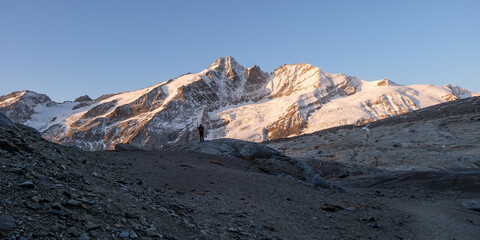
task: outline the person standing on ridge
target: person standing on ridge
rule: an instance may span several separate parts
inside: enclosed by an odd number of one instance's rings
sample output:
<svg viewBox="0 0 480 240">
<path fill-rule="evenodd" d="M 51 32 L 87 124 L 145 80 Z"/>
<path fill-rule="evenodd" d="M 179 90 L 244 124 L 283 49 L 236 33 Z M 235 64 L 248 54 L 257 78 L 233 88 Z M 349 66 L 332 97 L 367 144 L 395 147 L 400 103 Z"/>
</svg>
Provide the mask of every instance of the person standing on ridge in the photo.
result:
<svg viewBox="0 0 480 240">
<path fill-rule="evenodd" d="M 200 140 L 200 142 L 204 142 L 204 128 L 202 124 L 200 124 L 198 128 L 199 132 Z"/>
</svg>

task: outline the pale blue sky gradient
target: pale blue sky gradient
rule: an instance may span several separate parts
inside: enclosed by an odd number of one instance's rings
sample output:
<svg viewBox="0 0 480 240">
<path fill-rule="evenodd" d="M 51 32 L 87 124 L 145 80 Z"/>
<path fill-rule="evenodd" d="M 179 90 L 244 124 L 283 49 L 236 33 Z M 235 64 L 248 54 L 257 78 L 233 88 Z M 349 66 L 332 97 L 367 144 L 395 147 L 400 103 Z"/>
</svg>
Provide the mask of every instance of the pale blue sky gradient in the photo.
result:
<svg viewBox="0 0 480 240">
<path fill-rule="evenodd" d="M 188 72 L 198 72 L 206 68 L 219 57 L 230 55 L 247 68 L 257 64 L 265 71 L 272 72 L 275 68 L 288 63 L 309 63 L 331 73 L 344 73 L 369 81 L 388 78 L 395 82 L 408 85 L 429 83 L 437 85 L 453 84 L 461 86 L 473 91 L 480 91 L 480 1 L 406 1 L 402 0 L 364 1 L 259 1 L 152 1 L 86 0 L 76 1 L 0 0 L 0 96 L 14 91 L 27 89 L 46 94 L 56 101 L 72 100 L 81 95 L 89 94 L 93 99 L 103 94 L 135 90 L 161 82 Z"/>
</svg>

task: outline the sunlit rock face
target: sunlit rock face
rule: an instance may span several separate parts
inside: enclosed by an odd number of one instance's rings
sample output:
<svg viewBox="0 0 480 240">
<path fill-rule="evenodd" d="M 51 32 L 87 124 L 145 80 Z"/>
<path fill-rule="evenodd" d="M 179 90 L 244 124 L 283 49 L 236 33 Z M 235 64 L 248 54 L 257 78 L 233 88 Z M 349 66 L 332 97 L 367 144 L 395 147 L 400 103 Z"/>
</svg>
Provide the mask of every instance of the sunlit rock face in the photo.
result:
<svg viewBox="0 0 480 240">
<path fill-rule="evenodd" d="M 5 96 L 0 96 L 0 111 L 9 117 L 13 121 L 20 123 L 24 123 L 31 118 L 31 116 L 35 113 L 34 108 L 38 105 L 55 105 L 48 96 L 44 94 L 40 94 L 30 91 L 19 91 L 17 92 L 13 92 Z"/>
<path fill-rule="evenodd" d="M 26 124 L 39 130 L 46 139 L 66 145 L 73 145 L 89 150 L 113 149 L 115 144 L 126 143 L 150 149 L 155 149 L 198 140 L 197 126 L 201 123 L 206 126 L 206 140 L 224 137 L 256 142 L 299 135 L 345 124 L 362 124 L 408 112 L 443 102 L 472 96 L 471 92 L 461 87 L 424 85 L 403 86 L 386 79 L 370 82 L 342 74 L 331 74 L 309 64 L 287 64 L 278 68 L 272 73 L 263 72 L 259 66 L 245 68 L 230 57 L 220 58 L 203 71 L 195 74 L 190 73 L 140 90 L 114 94 L 107 94 L 93 100 L 87 96 L 78 97 L 74 102 L 55 103 L 48 96 L 29 91 L 16 92 L 0 97 L 0 111 L 16 122 Z"/>
</svg>

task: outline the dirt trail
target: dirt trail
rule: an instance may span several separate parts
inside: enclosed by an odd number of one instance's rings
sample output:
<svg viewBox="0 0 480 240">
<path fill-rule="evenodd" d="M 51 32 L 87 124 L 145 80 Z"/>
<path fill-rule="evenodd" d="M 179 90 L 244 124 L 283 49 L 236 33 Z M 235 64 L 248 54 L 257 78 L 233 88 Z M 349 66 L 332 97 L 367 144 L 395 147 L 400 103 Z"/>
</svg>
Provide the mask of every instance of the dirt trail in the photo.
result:
<svg viewBox="0 0 480 240">
<path fill-rule="evenodd" d="M 477 240 L 480 235 L 480 214 L 462 209 L 461 203 L 466 199 L 480 199 L 479 193 L 455 191 L 436 191 L 425 189 L 393 188 L 389 189 L 357 188 L 348 188 L 346 192 L 332 191 L 310 187 L 295 180 L 263 173 L 249 162 L 244 160 L 194 152 L 123 152 L 114 154 L 108 153 L 102 161 L 119 164 L 130 163 L 130 167 L 124 169 L 123 174 L 142 180 L 144 188 L 157 192 L 153 204 L 174 210 L 193 231 L 198 231 L 209 239 L 399 239 L 456 239 Z"/>
<path fill-rule="evenodd" d="M 457 200 L 415 201 L 416 202 L 401 202 L 394 204 L 395 208 L 402 210 L 407 214 L 412 216 L 411 219 L 412 221 L 410 225 L 416 239 L 478 239 L 480 236 L 480 214 L 466 210 L 461 207 L 462 200 L 468 200 L 466 199 L 459 199 Z"/>
<path fill-rule="evenodd" d="M 403 227 L 400 232 L 396 232 L 395 237 L 399 239 L 465 239 L 478 240 L 480 235 L 480 213 L 468 210 L 462 207 L 463 201 L 480 200 L 480 194 L 476 192 L 450 191 L 441 191 L 413 188 L 408 189 L 402 188 L 392 188 L 388 189 L 380 188 L 355 188 L 348 190 L 360 199 L 369 199 L 378 204 L 385 211 L 393 216 L 397 216 L 395 224 Z"/>
</svg>

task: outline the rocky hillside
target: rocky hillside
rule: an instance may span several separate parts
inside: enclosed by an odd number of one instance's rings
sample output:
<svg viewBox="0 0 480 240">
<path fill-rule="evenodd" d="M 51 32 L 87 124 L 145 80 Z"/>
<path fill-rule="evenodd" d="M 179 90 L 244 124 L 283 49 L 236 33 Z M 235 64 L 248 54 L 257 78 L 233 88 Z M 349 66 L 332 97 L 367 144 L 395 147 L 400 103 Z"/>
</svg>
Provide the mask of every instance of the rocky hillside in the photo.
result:
<svg viewBox="0 0 480 240">
<path fill-rule="evenodd" d="M 207 128 L 207 139 L 215 139 L 224 137 L 257 142 L 299 135 L 346 124 L 362 124 L 419 109 L 443 102 L 472 96 L 471 92 L 460 87 L 424 85 L 401 86 L 386 79 L 370 82 L 342 74 L 331 74 L 308 64 L 297 64 L 280 66 L 272 73 L 263 72 L 258 66 L 246 68 L 237 63 L 231 56 L 219 59 L 202 72 L 194 74 L 188 74 L 136 91 L 105 95 L 93 100 L 86 96 L 79 97 L 73 102 L 55 103 L 48 96 L 28 91 L 16 92 L 0 97 L 0 111 L 17 123 L 22 123 L 40 131 L 45 138 L 60 144 L 79 147 L 90 150 L 111 149 L 118 143 L 128 143 L 150 149 L 158 149 L 198 139 L 196 128 L 202 122 Z"/>
<path fill-rule="evenodd" d="M 381 176 L 367 174 L 373 170 L 366 168 L 362 178 L 346 177 L 339 183 L 358 188 L 333 188 L 313 171 L 323 174 L 329 170 L 324 166 L 313 167 L 261 144 L 227 139 L 173 146 L 167 151 L 141 151 L 129 146 L 132 151 L 106 151 L 84 152 L 76 148 L 63 146 L 46 141 L 35 129 L 11 122 L 0 113 L 0 239 L 231 239 L 466 239 L 478 239 L 480 232 L 479 171 L 430 173 L 408 172 L 403 174 L 383 172 Z M 128 149 L 125 145 L 117 149 Z"/>
<path fill-rule="evenodd" d="M 391 171 L 420 170 L 473 169 L 478 169 L 480 165 L 480 97 L 473 97 L 436 105 L 412 112 L 360 126 L 350 125 L 338 127 L 287 139 L 280 139 L 266 142 L 267 145 L 297 159 L 302 159 L 315 167 L 331 163 L 354 164 L 362 168 L 354 168 L 343 174 L 347 176 L 362 169 L 361 175 L 368 171 L 365 167 Z"/>
<path fill-rule="evenodd" d="M 136 196 L 140 195 L 141 188 L 136 188 L 136 179 L 126 178 L 113 171 L 105 171 L 107 164 L 97 162 L 94 154 L 84 153 L 75 148 L 66 147 L 49 142 L 43 139 L 38 131 L 32 128 L 11 122 L 0 113 L 0 162 L 1 166 L 0 183 L 0 239 L 98 239 L 117 238 L 125 235 L 138 238 L 142 231 L 149 231 L 149 236 L 154 237 L 159 235 L 157 228 L 148 230 L 155 222 L 148 219 L 146 215 L 138 215 L 142 205 L 137 204 Z M 119 190 L 123 184 L 129 184 L 135 181 L 129 191 Z M 125 193 L 114 194 L 116 191 Z M 172 223 L 167 217 L 166 220 Z"/>
</svg>

